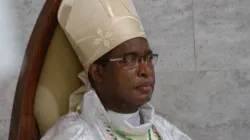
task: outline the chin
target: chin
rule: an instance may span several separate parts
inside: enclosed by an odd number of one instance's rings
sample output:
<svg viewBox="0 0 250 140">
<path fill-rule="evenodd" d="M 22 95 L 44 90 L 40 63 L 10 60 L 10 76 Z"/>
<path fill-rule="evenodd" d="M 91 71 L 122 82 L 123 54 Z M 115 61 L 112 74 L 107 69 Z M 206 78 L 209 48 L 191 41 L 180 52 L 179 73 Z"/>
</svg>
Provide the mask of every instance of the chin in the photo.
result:
<svg viewBox="0 0 250 140">
<path fill-rule="evenodd" d="M 140 105 L 146 104 L 147 103 L 151 100 L 151 96 L 148 96 L 144 98 L 135 99 L 135 102 L 139 104 Z"/>
<path fill-rule="evenodd" d="M 131 105 L 133 106 L 140 107 L 145 104 L 149 102 L 151 100 L 152 96 L 152 93 L 154 92 L 147 92 L 149 93 L 138 91 L 139 90 L 134 90 L 131 92 L 129 92 L 133 94 L 128 95 L 130 96 L 126 98 L 127 101 L 126 102 Z"/>
</svg>

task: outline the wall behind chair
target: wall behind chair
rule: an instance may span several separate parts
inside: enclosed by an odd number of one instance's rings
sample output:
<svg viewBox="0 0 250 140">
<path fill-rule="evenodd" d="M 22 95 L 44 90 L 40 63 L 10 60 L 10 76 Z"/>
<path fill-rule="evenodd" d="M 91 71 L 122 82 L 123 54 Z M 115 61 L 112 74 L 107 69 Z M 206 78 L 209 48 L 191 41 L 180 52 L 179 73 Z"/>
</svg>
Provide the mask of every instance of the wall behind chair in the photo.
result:
<svg viewBox="0 0 250 140">
<path fill-rule="evenodd" d="M 0 0 L 0 140 L 7 140 L 8 136 L 10 120 L 11 113 L 14 96 L 16 86 L 21 66 L 25 50 L 29 37 L 34 26 L 36 20 L 40 11 L 45 0 Z"/>
<path fill-rule="evenodd" d="M 160 57 L 156 69 L 156 87 L 152 104 L 156 107 L 156 111 L 177 126 L 195 140 L 248 140 L 250 136 L 250 58 L 250 0 L 134 0 L 137 9 L 147 33 L 151 46 L 155 52 L 159 53 Z M 7 140 L 8 134 L 9 123 L 16 84 L 25 49 L 30 35 L 42 6 L 45 0 L 2 0 L 0 3 L 0 57 L 0 139 Z"/>
<path fill-rule="evenodd" d="M 155 92 L 152 102 L 158 113 L 162 115 L 177 126 L 195 140 L 250 140 L 250 45 L 250 0 L 135 0 L 138 12 L 146 29 L 152 47 L 160 56 L 159 62 L 156 68 L 157 79 Z"/>
</svg>

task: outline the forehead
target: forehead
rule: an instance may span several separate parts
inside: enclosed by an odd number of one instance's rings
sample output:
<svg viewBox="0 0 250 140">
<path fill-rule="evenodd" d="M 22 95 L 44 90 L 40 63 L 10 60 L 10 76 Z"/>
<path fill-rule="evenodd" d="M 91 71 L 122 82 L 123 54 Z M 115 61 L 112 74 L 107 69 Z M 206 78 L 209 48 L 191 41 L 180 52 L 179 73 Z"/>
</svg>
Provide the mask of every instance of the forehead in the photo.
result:
<svg viewBox="0 0 250 140">
<path fill-rule="evenodd" d="M 143 55 L 147 53 L 147 52 L 151 50 L 149 46 L 148 41 L 144 38 L 135 38 L 130 40 L 129 40 L 116 47 L 111 53 L 110 55 L 113 56 L 120 56 L 126 53 L 137 53 L 139 55 Z"/>
</svg>

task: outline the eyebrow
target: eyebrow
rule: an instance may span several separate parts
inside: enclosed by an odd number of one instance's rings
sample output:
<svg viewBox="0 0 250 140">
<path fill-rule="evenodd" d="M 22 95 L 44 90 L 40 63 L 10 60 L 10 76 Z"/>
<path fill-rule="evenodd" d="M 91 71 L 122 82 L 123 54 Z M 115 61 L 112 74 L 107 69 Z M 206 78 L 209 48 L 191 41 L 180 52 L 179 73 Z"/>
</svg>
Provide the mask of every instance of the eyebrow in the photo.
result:
<svg viewBox="0 0 250 140">
<path fill-rule="evenodd" d="M 138 53 L 136 52 L 127 52 L 129 53 L 124 53 L 124 55 L 138 55 Z M 147 55 L 148 54 L 153 54 L 153 51 L 152 50 L 148 50 L 145 54 Z"/>
<path fill-rule="evenodd" d="M 148 54 L 153 54 L 153 51 L 151 50 L 149 50 L 145 53 Z"/>
</svg>

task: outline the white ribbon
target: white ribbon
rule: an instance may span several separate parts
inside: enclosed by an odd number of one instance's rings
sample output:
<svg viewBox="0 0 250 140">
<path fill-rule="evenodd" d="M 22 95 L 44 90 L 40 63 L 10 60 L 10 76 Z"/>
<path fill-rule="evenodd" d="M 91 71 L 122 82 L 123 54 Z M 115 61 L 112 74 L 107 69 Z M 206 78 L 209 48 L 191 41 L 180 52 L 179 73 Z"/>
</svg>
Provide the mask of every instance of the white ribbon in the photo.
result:
<svg viewBox="0 0 250 140">
<path fill-rule="evenodd" d="M 86 93 L 86 92 L 91 90 L 92 88 L 90 82 L 88 78 L 88 75 L 86 71 L 82 71 L 78 76 L 81 80 L 83 82 L 83 86 L 82 86 L 71 94 L 70 96 L 69 103 L 69 112 L 76 112 L 76 110 L 79 114 L 80 113 L 82 109 L 83 97 L 84 93 Z"/>
</svg>

